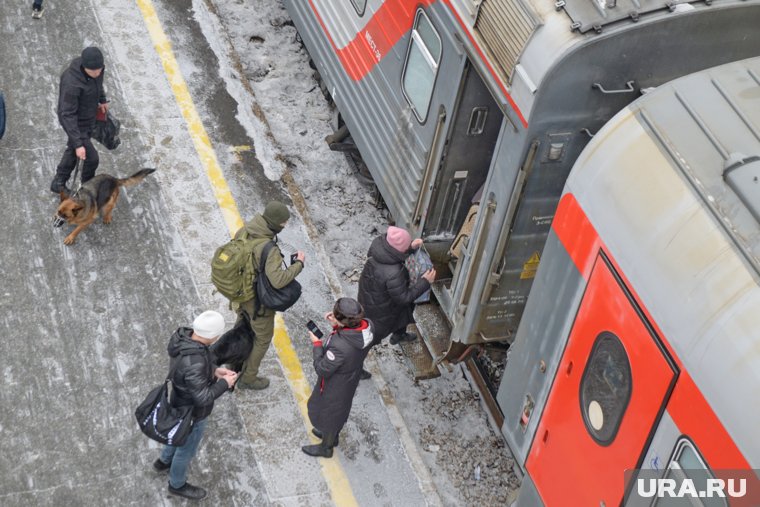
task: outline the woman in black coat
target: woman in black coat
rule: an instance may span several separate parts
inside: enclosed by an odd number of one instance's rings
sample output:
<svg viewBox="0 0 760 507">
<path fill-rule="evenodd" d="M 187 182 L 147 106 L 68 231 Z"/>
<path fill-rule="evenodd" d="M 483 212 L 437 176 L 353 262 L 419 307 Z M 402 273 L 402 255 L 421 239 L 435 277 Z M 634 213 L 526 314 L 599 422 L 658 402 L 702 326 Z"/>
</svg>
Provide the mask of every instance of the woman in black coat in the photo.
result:
<svg viewBox="0 0 760 507">
<path fill-rule="evenodd" d="M 417 239 L 412 243 L 410 233 L 402 228 L 391 226 L 385 235 L 374 239 L 368 251 L 368 259 L 364 267 L 359 281 L 358 300 L 364 309 L 367 317 L 375 326 L 375 345 L 392 332 L 391 345 L 403 341 L 413 341 L 417 336 L 406 332 L 407 326 L 414 322 L 413 313 L 414 301 L 430 288 L 430 284 L 435 280 L 435 269 L 428 270 L 411 286 L 409 274 L 404 264 L 407 256 L 422 245 L 422 239 Z"/>
<path fill-rule="evenodd" d="M 360 379 L 363 363 L 373 339 L 372 323 L 364 318 L 364 313 L 360 304 L 352 298 L 340 298 L 335 304 L 333 311 L 324 316 L 334 328 L 328 337 L 320 339 L 309 331 L 313 346 L 313 361 L 318 378 L 307 404 L 309 418 L 314 427 L 312 431 L 317 437 L 323 439 L 320 444 L 303 446 L 302 451 L 309 455 L 328 458 L 333 456 L 333 448 L 338 442 L 338 435 L 348 418 L 354 395 Z"/>
</svg>

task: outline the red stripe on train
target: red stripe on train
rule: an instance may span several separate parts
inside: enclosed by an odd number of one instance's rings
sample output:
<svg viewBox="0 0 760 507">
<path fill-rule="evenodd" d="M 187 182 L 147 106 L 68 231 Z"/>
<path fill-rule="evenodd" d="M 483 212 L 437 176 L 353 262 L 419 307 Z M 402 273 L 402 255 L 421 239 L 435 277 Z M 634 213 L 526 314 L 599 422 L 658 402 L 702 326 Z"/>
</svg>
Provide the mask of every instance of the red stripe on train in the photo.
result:
<svg viewBox="0 0 760 507">
<path fill-rule="evenodd" d="M 308 0 L 311 8 L 347 75 L 354 81 L 362 80 L 391 50 L 396 43 L 410 30 L 417 8 L 428 6 L 437 0 L 386 0 L 361 31 L 344 47 L 338 48 L 316 7 L 313 0 Z M 507 91 L 506 87 L 486 58 L 484 53 L 471 34 L 449 0 L 442 0 L 454 15 L 468 37 L 473 46 L 495 80 L 506 99 L 521 121 L 523 127 L 527 128 L 528 124 L 521 111 Z"/>
<path fill-rule="evenodd" d="M 603 250 L 628 289 L 641 310 L 680 371 L 675 388 L 666 404 L 667 411 L 681 432 L 691 437 L 711 467 L 715 469 L 751 469 L 749 463 L 738 448 L 681 361 L 620 267 L 602 240 L 573 194 L 565 194 L 560 201 L 552 224 L 552 228 L 574 264 L 585 280 L 589 280 L 598 251 Z"/>
</svg>

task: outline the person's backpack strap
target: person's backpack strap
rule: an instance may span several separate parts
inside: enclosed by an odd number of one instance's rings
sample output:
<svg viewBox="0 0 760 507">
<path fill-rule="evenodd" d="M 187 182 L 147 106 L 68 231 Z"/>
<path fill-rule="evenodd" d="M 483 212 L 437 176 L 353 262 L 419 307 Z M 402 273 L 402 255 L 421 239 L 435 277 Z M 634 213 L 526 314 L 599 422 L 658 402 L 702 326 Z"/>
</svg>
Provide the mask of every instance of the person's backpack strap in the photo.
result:
<svg viewBox="0 0 760 507">
<path fill-rule="evenodd" d="M 258 277 L 263 273 L 264 276 L 266 276 L 266 263 L 269 253 L 274 246 L 275 245 L 274 241 L 269 240 L 264 246 L 262 250 L 259 264 L 259 268 L 255 276 Z M 261 298 L 257 296 L 255 302 L 254 315 L 251 320 L 253 320 L 264 313 L 260 312 L 262 307 L 260 301 Z M 254 288 L 255 286 L 255 280 L 254 282 Z"/>
<path fill-rule="evenodd" d="M 274 241 L 269 240 L 265 245 L 262 251 L 261 256 L 259 268 L 259 273 L 265 273 L 265 268 L 268 255 L 271 250 L 275 245 Z"/>
</svg>

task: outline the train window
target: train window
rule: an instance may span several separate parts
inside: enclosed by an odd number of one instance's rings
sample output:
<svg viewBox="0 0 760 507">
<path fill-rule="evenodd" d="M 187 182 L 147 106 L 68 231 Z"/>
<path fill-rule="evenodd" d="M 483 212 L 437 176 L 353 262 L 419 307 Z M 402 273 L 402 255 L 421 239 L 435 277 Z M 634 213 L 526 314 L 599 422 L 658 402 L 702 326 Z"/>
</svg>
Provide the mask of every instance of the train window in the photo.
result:
<svg viewBox="0 0 760 507">
<path fill-rule="evenodd" d="M 420 9 L 416 14 L 405 64 L 402 76 L 402 87 L 405 97 L 412 107 L 419 122 L 425 122 L 432 95 L 435 80 L 442 53 L 442 45 L 440 37 L 424 12 Z"/>
<path fill-rule="evenodd" d="M 587 430 L 594 440 L 601 445 L 609 445 L 615 437 L 630 399 L 632 384 L 630 363 L 626 352 L 619 338 L 610 332 L 604 331 L 598 335 L 591 351 L 580 385 L 580 397 L 581 411 Z"/>
<path fill-rule="evenodd" d="M 368 0 L 350 0 L 353 5 L 356 11 L 359 16 L 363 16 L 366 7 L 367 1 Z"/>
<path fill-rule="evenodd" d="M 677 442 L 673 456 L 669 464 L 664 478 L 673 479 L 680 485 L 686 479 L 690 479 L 697 491 L 708 491 L 707 481 L 715 478 L 696 448 L 688 438 L 682 438 Z M 697 499 L 696 498 L 684 499 L 686 505 L 692 506 L 719 507 L 724 507 L 728 505 L 725 499 L 716 494 Z M 675 498 L 657 498 L 653 506 L 673 505 Z"/>
</svg>

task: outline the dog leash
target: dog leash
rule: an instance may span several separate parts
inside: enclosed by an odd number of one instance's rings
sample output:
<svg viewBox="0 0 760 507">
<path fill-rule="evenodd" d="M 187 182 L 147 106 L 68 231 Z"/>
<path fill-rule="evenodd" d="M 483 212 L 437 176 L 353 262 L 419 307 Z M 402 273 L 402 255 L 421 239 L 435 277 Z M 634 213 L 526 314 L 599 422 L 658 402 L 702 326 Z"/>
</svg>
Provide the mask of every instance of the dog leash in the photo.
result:
<svg viewBox="0 0 760 507">
<path fill-rule="evenodd" d="M 83 164 L 83 160 L 78 158 L 73 173 L 73 181 L 76 182 L 79 176 L 79 182 L 72 194 L 71 197 L 76 197 L 81 189 L 82 185 L 80 174 L 80 170 Z"/>
</svg>

